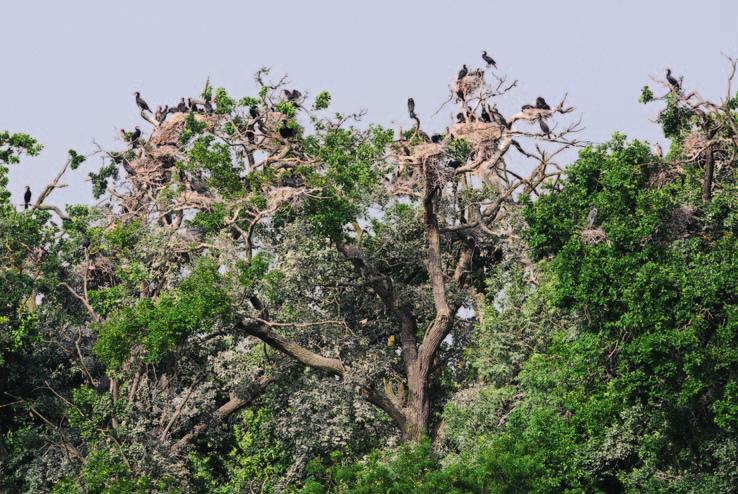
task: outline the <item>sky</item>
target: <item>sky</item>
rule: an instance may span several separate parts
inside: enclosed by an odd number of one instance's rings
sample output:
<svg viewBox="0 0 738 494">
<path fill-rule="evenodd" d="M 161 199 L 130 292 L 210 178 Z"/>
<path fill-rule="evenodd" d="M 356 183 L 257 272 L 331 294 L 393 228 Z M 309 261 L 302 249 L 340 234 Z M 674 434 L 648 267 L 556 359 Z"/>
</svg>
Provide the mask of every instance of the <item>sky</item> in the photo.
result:
<svg viewBox="0 0 738 494">
<path fill-rule="evenodd" d="M 255 94 L 253 75 L 261 66 L 271 66 L 273 75 L 287 74 L 295 87 L 314 95 L 325 89 L 333 95 L 332 110 L 347 112 L 367 109 L 366 121 L 394 127 L 407 126 L 405 101 L 413 95 L 420 118 L 438 129 L 451 121 L 451 109 L 430 118 L 449 95 L 449 85 L 462 64 L 481 65 L 480 53 L 485 48 L 496 60 L 500 73 L 520 82 L 505 104 L 511 110 L 542 95 L 555 103 L 566 93 L 586 126 L 580 137 L 599 143 L 616 131 L 668 147 L 654 121 L 656 108 L 637 103 L 641 88 L 668 67 L 708 98 L 724 96 L 729 65 L 721 53 L 738 57 L 738 0 L 556 0 L 497 1 L 375 0 L 367 1 L 281 0 L 277 2 L 161 0 L 65 1 L 1 0 L 2 19 L 3 74 L 0 78 L 0 129 L 33 134 L 46 147 L 39 157 L 25 159 L 11 170 L 10 188 L 18 204 L 27 183 L 36 192 L 51 180 L 63 164 L 69 148 L 88 154 L 99 145 L 112 150 L 123 146 L 118 130 L 140 124 L 145 133 L 149 125 L 139 117 L 132 93 L 138 89 L 152 108 L 200 93 L 206 78 L 238 97 Z M 48 202 L 59 205 L 91 201 L 90 184 L 83 179 L 100 166 L 100 158 L 93 158 L 65 179 L 71 186 L 57 191 Z"/>
</svg>

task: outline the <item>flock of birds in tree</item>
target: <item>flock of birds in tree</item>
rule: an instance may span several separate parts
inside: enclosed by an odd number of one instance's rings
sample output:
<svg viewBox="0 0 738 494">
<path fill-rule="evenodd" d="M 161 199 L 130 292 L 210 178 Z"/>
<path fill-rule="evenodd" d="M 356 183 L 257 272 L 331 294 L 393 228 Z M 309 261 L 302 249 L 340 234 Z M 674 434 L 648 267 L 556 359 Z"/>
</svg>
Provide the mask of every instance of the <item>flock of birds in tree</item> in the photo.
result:
<svg viewBox="0 0 738 494">
<path fill-rule="evenodd" d="M 182 97 L 178 103 L 170 107 L 166 104 L 163 108 L 159 105 L 154 113 L 147 103 L 141 96 L 140 91 L 134 93 L 136 104 L 143 114 L 144 111 L 149 112 L 159 124 L 163 123 L 169 114 L 193 112 L 214 113 L 214 108 L 210 97 L 206 95 L 204 100 L 198 101 Z M 487 123 L 497 122 L 507 128 L 510 128 L 503 115 L 499 113 L 496 107 L 489 109 L 483 105 L 480 115 L 480 121 Z M 121 131 L 123 138 L 135 148 L 141 135 L 141 130 L 139 126 L 135 126 L 133 132 L 129 133 Z M 527 104 L 522 106 L 521 110 L 550 110 L 551 108 L 544 98 L 539 96 L 534 105 Z M 677 79 L 672 73 L 671 69 L 666 68 L 666 79 L 671 88 L 678 94 L 681 90 L 681 78 Z M 302 97 L 302 92 L 295 90 L 283 89 L 285 99 L 299 106 L 298 100 Z M 281 137 L 287 139 L 293 138 L 296 134 L 296 130 L 285 123 L 278 130 Z M 415 101 L 411 96 L 407 101 L 408 115 L 419 124 L 419 119 L 415 111 Z M 30 186 L 26 185 L 23 198 L 24 209 L 29 209 L 32 197 Z M 497 68 L 496 61 L 484 50 L 481 57 L 488 67 Z M 465 123 L 474 121 L 477 116 L 457 113 L 457 123 Z M 546 136 L 551 137 L 551 130 L 543 118 L 539 118 L 539 127 Z M 457 74 L 457 80 L 462 80 L 471 73 L 465 63 Z M 248 112 L 253 119 L 258 119 L 260 115 L 257 106 L 251 106 Z M 246 132 L 247 139 L 253 144 L 256 138 L 252 128 Z M 434 143 L 440 143 L 443 139 L 443 135 L 435 134 L 428 139 Z M 654 148 L 654 154 L 659 158 L 663 156 L 663 151 L 658 142 Z"/>
<path fill-rule="evenodd" d="M 485 123 L 498 123 L 509 129 L 510 126 L 502 114 L 498 111 L 496 107 L 489 108 L 484 104 L 480 113 L 479 120 Z M 551 110 L 550 105 L 546 102 L 544 98 L 539 96 L 536 100 L 535 105 L 531 105 L 527 104 L 522 106 L 521 110 L 524 111 L 533 109 L 538 110 Z M 466 77 L 470 75 L 475 75 L 480 76 L 483 72 L 478 69 L 471 72 L 465 63 L 457 74 L 457 81 L 461 81 Z M 457 124 L 470 123 L 477 120 L 476 115 L 469 115 L 462 112 L 456 114 Z M 415 111 L 415 102 L 412 97 L 407 100 L 408 111 L 410 118 L 416 121 L 419 128 L 419 119 Z M 482 52 L 482 58 L 487 67 L 492 67 L 497 68 L 496 61 L 485 51 Z M 545 121 L 543 115 L 538 119 L 541 130 L 546 136 L 551 137 L 551 130 Z M 430 138 L 431 142 L 437 143 L 442 141 L 443 137 L 437 134 Z M 456 93 L 460 101 L 464 101 L 465 95 L 461 89 Z"/>
</svg>

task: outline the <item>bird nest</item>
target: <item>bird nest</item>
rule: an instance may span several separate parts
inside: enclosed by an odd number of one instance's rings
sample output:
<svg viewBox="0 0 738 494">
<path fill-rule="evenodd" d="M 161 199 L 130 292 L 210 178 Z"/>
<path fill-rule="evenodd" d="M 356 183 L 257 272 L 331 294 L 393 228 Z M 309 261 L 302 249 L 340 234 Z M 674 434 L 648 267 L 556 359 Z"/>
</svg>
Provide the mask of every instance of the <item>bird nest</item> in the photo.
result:
<svg viewBox="0 0 738 494">
<path fill-rule="evenodd" d="M 291 204 L 293 205 L 298 203 L 307 192 L 307 190 L 303 188 L 287 187 L 279 187 L 270 191 L 268 195 L 267 208 L 270 211 L 275 211 L 284 205 Z"/>
<path fill-rule="evenodd" d="M 479 122 L 474 122 L 470 123 L 461 123 L 453 125 L 449 131 L 451 136 L 456 139 L 462 138 L 475 146 L 484 143 L 498 140 L 502 134 L 499 125 L 493 123 Z"/>
<path fill-rule="evenodd" d="M 422 143 L 424 144 L 419 144 L 413 147 L 411 156 L 413 160 L 419 163 L 427 161 L 428 159 L 440 157 L 444 154 L 445 149 L 443 145 L 439 143 Z"/>
<path fill-rule="evenodd" d="M 152 134 L 149 142 L 153 147 L 174 146 L 178 146 L 179 140 L 182 133 L 189 114 L 180 112 L 170 116 L 156 128 Z M 217 116 L 213 115 L 207 115 L 199 113 L 193 113 L 194 117 L 196 121 L 206 124 L 208 129 L 212 129 L 215 125 L 217 121 Z"/>
<path fill-rule="evenodd" d="M 689 231 L 695 220 L 695 208 L 690 205 L 685 205 L 677 208 L 673 211 L 670 217 L 669 226 L 672 234 L 677 235 L 681 235 Z"/>
<path fill-rule="evenodd" d="M 591 228 L 583 230 L 580 234 L 580 237 L 586 245 L 598 245 L 608 241 L 605 231 L 602 228 L 598 227 L 596 228 Z"/>
<path fill-rule="evenodd" d="M 471 73 L 460 79 L 455 82 L 454 90 L 456 93 L 461 92 L 466 95 L 471 93 L 482 87 L 484 81 L 483 77 L 483 73 L 479 72 L 480 73 Z"/>
<path fill-rule="evenodd" d="M 677 164 L 667 164 L 665 167 L 661 168 L 651 176 L 648 183 L 649 187 L 659 189 L 673 182 L 683 176 L 684 168 Z"/>
<path fill-rule="evenodd" d="M 682 145 L 683 154 L 689 159 L 696 159 L 705 149 L 709 142 L 706 135 L 702 132 L 698 131 L 694 131 L 685 138 Z"/>
</svg>

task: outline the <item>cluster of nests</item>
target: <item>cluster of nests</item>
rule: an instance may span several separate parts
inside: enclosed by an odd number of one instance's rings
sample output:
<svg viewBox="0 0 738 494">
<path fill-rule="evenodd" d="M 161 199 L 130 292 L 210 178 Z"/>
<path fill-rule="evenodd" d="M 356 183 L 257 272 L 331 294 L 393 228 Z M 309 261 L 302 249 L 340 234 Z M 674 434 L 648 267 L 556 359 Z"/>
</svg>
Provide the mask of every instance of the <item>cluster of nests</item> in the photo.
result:
<svg viewBox="0 0 738 494">
<path fill-rule="evenodd" d="M 188 118 L 192 118 L 204 126 L 205 131 L 215 132 L 223 117 L 210 111 L 203 111 L 189 102 L 191 106 L 184 111 L 156 112 L 161 117 L 147 140 L 140 139 L 140 131 L 125 137 L 132 145 L 126 153 L 112 153 L 113 160 L 124 167 L 134 188 L 134 194 L 127 196 L 119 196 L 124 213 L 136 212 L 139 196 L 146 191 L 155 191 L 170 182 L 177 162 L 182 156 L 181 139 L 186 130 Z M 289 147 L 289 141 L 295 134 L 293 129 L 287 127 L 288 116 L 278 111 L 260 112 L 258 107 L 254 106 L 249 109 L 249 117 L 239 130 L 244 146 L 250 145 L 252 163 L 254 151 L 271 155 L 278 154 Z M 168 207 L 176 211 L 192 208 L 209 209 L 213 200 L 202 177 L 181 170 L 178 177 L 183 189 Z M 293 187 L 278 187 L 268 191 L 268 208 L 275 210 L 284 204 L 296 201 L 304 192 L 301 187 L 297 193 Z M 287 100 L 296 102 L 302 95 L 297 91 L 285 91 Z M 142 108 L 143 118 L 149 119 Z"/>
</svg>

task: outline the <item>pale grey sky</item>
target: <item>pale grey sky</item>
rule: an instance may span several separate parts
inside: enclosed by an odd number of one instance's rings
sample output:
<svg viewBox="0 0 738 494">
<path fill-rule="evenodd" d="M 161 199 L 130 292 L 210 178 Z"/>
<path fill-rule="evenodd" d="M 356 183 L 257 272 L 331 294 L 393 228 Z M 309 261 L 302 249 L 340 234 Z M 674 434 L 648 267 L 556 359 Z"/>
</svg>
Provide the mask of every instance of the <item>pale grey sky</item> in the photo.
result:
<svg viewBox="0 0 738 494">
<path fill-rule="evenodd" d="M 543 94 L 552 102 L 568 91 L 570 101 L 583 115 L 587 139 L 601 142 L 617 131 L 654 142 L 660 137 L 652 108 L 638 104 L 639 89 L 668 66 L 708 96 L 722 96 L 728 67 L 720 52 L 738 56 L 738 0 L 610 0 L 444 1 L 428 0 L 314 1 L 282 0 L 278 2 L 196 1 L 56 1 L 2 0 L 0 40 L 4 48 L 3 73 L 0 79 L 0 128 L 35 135 L 46 147 L 39 157 L 25 160 L 11 171 L 11 190 L 17 203 L 27 182 L 37 191 L 57 172 L 70 147 L 86 154 L 93 149 L 93 139 L 105 146 L 114 145 L 119 129 L 145 123 L 138 116 L 131 92 L 138 89 L 152 107 L 199 93 L 206 77 L 240 97 L 254 92 L 253 75 L 261 65 L 272 66 L 274 74 L 287 73 L 295 85 L 314 94 L 324 89 L 333 93 L 333 108 L 340 111 L 369 110 L 367 121 L 388 125 L 404 121 L 406 97 L 414 96 L 421 119 L 433 113 L 448 95 L 448 85 L 461 64 L 479 65 L 481 49 L 487 49 L 503 72 L 521 83 L 509 102 L 510 109 Z M 89 201 L 89 185 L 59 190 L 51 202 L 60 204 Z M 94 159 L 68 178 L 76 183 L 100 164 Z"/>
</svg>

